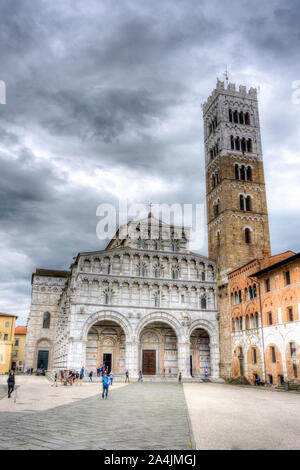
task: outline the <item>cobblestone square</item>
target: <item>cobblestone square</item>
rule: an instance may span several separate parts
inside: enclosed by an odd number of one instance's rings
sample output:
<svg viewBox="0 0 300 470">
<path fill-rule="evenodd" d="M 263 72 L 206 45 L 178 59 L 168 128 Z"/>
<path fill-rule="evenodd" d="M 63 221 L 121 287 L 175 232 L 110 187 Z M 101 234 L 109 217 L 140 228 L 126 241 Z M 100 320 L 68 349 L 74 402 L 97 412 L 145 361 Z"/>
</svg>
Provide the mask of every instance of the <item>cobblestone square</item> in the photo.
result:
<svg viewBox="0 0 300 470">
<path fill-rule="evenodd" d="M 292 392 L 278 392 L 263 388 L 235 386 L 213 383 L 186 383 L 181 386 L 176 383 L 134 383 L 127 385 L 116 383 L 110 390 L 108 400 L 102 400 L 100 395 L 101 385 L 97 383 L 70 387 L 52 387 L 46 378 L 17 376 L 18 386 L 17 393 L 13 392 L 12 399 L 5 397 L 0 400 L 0 449 L 50 449 L 147 450 L 234 449 L 300 449 L 300 395 Z M 5 379 L 2 375 L 0 379 L 0 389 L 5 389 Z"/>
<path fill-rule="evenodd" d="M 0 449 L 108 449 L 191 449 L 192 441 L 183 387 L 176 384 L 135 383 L 117 388 L 112 387 L 107 400 L 103 400 L 98 392 L 102 389 L 100 384 L 86 384 L 82 387 L 65 387 L 51 388 L 47 382 L 45 390 L 44 379 L 39 381 L 33 376 L 37 388 L 43 386 L 44 392 L 49 394 L 49 401 L 52 395 L 62 392 L 78 392 L 92 388 L 93 397 L 73 399 L 73 403 L 69 403 L 46 410 L 40 411 L 31 411 L 29 406 L 21 411 L 14 412 L 14 401 L 4 398 L 0 403 L 0 428 L 8 430 L 0 435 Z M 10 405 L 10 411 L 3 411 L 3 401 Z M 22 407 L 25 399 L 20 390 L 17 402 L 23 399 Z"/>
</svg>

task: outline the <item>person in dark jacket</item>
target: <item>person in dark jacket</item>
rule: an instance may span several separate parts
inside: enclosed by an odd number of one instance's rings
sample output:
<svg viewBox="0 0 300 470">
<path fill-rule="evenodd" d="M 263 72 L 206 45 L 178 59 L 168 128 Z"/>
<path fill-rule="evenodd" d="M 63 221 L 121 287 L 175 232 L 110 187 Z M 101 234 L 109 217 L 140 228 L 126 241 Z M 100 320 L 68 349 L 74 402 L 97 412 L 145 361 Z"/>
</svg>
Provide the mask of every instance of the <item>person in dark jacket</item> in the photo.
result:
<svg viewBox="0 0 300 470">
<path fill-rule="evenodd" d="M 8 385 L 8 398 L 12 397 L 11 396 L 11 394 L 14 390 L 15 382 L 15 374 L 13 370 L 10 370 L 9 376 L 7 381 Z"/>
</svg>

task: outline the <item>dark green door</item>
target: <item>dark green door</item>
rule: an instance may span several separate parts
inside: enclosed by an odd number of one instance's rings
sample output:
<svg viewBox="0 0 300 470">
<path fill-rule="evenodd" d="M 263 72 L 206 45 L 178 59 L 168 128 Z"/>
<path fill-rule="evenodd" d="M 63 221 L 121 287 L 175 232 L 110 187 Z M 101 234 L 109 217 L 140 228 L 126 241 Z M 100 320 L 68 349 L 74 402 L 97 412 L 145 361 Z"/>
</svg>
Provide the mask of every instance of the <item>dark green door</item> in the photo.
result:
<svg viewBox="0 0 300 470">
<path fill-rule="evenodd" d="M 44 350 L 40 350 L 39 352 L 38 350 L 38 355 L 37 368 L 39 369 L 43 368 L 41 369 L 47 370 L 48 368 L 48 361 L 49 351 Z"/>
</svg>

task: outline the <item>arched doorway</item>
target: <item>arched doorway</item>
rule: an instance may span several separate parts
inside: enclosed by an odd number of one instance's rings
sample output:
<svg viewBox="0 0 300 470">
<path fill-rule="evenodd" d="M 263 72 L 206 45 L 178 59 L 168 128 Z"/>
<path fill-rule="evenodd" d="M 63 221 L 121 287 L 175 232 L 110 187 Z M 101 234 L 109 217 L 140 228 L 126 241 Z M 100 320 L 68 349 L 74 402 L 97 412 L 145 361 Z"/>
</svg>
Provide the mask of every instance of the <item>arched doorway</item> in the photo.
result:
<svg viewBox="0 0 300 470">
<path fill-rule="evenodd" d="M 210 339 L 209 335 L 205 329 L 201 328 L 195 328 L 192 332 L 190 338 L 190 350 L 189 367 L 189 371 L 191 376 L 211 376 L 211 366 L 210 343 Z"/>
<path fill-rule="evenodd" d="M 40 338 L 37 342 L 35 350 L 35 354 L 34 363 L 36 368 L 39 369 L 48 370 L 52 368 L 52 356 L 53 358 L 52 349 L 52 345 L 51 341 L 47 338 Z"/>
<path fill-rule="evenodd" d="M 112 372 L 116 374 L 123 374 L 125 371 L 125 356 L 126 352 L 125 339 L 125 333 L 122 327 L 116 322 L 109 320 L 101 320 L 92 325 L 88 331 L 86 346 L 86 369 L 96 371 L 97 368 L 103 365 L 108 369 L 108 372 Z"/>
<path fill-rule="evenodd" d="M 140 341 L 139 362 L 143 375 L 151 375 L 176 376 L 178 372 L 178 360 L 177 337 L 173 328 L 166 323 L 158 321 L 156 321 L 149 324 L 143 328 L 140 334 Z"/>
</svg>

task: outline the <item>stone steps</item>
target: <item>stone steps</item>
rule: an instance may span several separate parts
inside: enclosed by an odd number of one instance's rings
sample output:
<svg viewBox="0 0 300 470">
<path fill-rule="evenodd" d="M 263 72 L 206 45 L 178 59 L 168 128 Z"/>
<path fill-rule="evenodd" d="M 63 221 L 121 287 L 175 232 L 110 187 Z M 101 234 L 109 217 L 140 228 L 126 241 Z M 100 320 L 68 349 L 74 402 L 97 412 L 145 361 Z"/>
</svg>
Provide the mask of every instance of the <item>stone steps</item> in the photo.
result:
<svg viewBox="0 0 300 470">
<path fill-rule="evenodd" d="M 177 375 L 169 376 L 157 375 L 153 376 L 143 375 L 143 382 L 160 383 L 177 383 L 178 379 Z M 183 383 L 198 383 L 213 382 L 224 383 L 223 379 L 217 379 L 209 377 L 207 378 L 199 376 L 197 377 L 184 377 L 182 380 Z M 125 374 L 114 374 L 114 383 L 121 383 L 125 382 Z M 53 381 L 55 372 L 56 371 L 50 370 L 46 372 L 46 376 L 49 381 Z M 97 383 L 101 382 L 101 378 L 94 375 L 92 382 Z M 134 376 L 130 376 L 130 382 L 137 382 L 139 377 Z M 88 375 L 82 380 L 86 383 L 90 382 Z"/>
<path fill-rule="evenodd" d="M 293 382 L 289 382 L 289 386 L 287 390 L 286 389 L 286 384 L 281 384 L 276 387 L 276 390 L 283 391 L 287 391 L 289 390 L 292 391 L 300 391 L 299 389 L 300 387 L 300 383 Z"/>
</svg>

